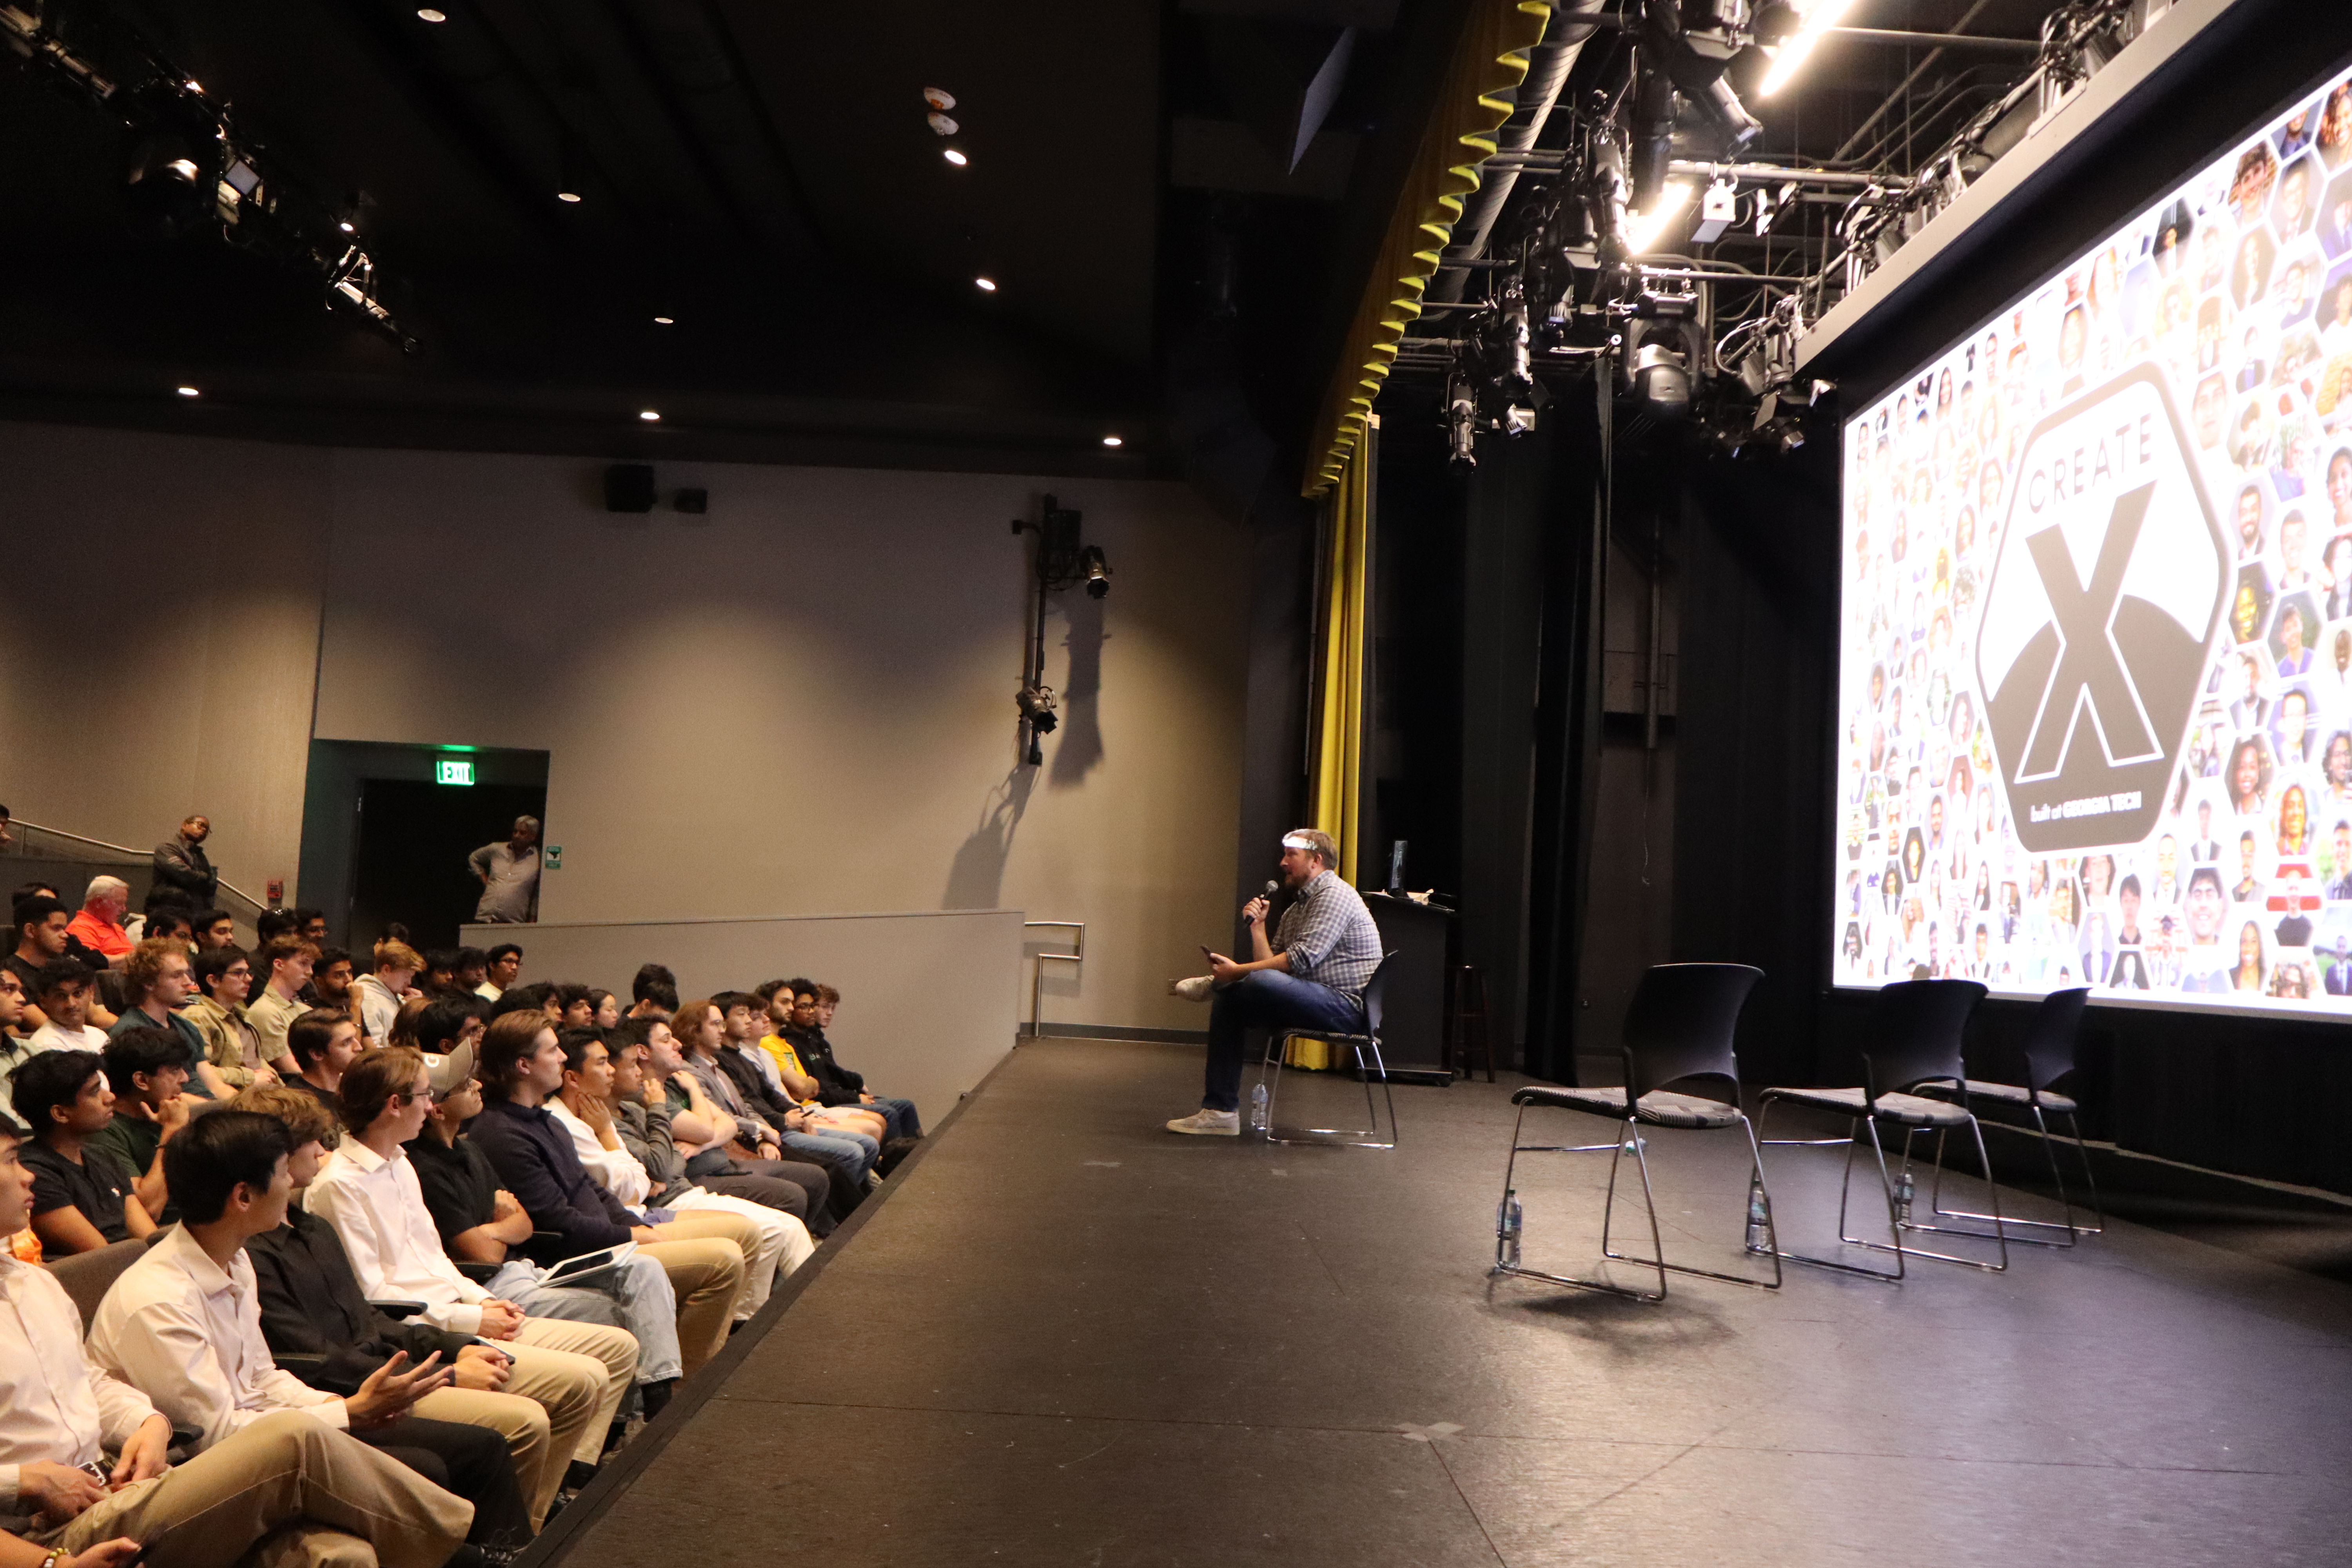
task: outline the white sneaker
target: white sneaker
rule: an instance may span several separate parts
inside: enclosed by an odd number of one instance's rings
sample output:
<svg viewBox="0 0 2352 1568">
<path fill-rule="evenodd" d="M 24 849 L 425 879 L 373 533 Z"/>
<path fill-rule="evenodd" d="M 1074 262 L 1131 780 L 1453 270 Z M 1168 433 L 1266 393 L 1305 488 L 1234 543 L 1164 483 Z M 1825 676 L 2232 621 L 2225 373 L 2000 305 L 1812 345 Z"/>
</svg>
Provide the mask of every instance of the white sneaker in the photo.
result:
<svg viewBox="0 0 2352 1568">
<path fill-rule="evenodd" d="M 1204 1108 L 1187 1117 L 1169 1121 L 1165 1125 L 1170 1131 L 1183 1134 L 1222 1136 L 1238 1136 L 1240 1129 L 1238 1111 L 1220 1111 Z"/>
<path fill-rule="evenodd" d="M 1199 1003 L 1209 1000 L 1214 977 L 1203 975 L 1181 979 L 1171 979 L 1169 983 L 1170 994 L 1191 1002 Z"/>
</svg>

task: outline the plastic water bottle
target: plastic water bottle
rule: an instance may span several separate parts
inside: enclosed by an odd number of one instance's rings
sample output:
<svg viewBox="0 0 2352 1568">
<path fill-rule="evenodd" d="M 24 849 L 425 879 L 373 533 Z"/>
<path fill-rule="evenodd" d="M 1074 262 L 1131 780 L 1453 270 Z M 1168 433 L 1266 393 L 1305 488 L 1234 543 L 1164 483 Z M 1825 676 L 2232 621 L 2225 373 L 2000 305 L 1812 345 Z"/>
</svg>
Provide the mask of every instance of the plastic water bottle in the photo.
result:
<svg viewBox="0 0 2352 1568">
<path fill-rule="evenodd" d="M 1906 1226 L 1911 1225 L 1915 1193 L 1912 1169 L 1906 1164 L 1902 1171 L 1895 1189 L 1895 1203 L 1897 1224 Z"/>
<path fill-rule="evenodd" d="M 1497 1226 L 1498 1242 L 1498 1264 L 1507 1267 L 1517 1267 L 1520 1261 L 1520 1245 L 1522 1224 L 1521 1204 L 1515 1191 L 1507 1191 L 1498 1209 Z"/>
<path fill-rule="evenodd" d="M 1629 1133 L 1622 1145 L 1622 1152 L 1626 1153 L 1639 1153 L 1646 1148 L 1645 1140 L 1637 1133 Z"/>
<path fill-rule="evenodd" d="M 1752 1173 L 1748 1194 L 1745 1237 L 1745 1249 L 1755 1254 L 1770 1250 L 1769 1217 L 1766 1193 L 1759 1174 Z"/>
<path fill-rule="evenodd" d="M 1250 1128 L 1256 1131 L 1265 1131 L 1269 1124 L 1267 1087 L 1261 1081 L 1253 1088 L 1249 1121 Z"/>
</svg>

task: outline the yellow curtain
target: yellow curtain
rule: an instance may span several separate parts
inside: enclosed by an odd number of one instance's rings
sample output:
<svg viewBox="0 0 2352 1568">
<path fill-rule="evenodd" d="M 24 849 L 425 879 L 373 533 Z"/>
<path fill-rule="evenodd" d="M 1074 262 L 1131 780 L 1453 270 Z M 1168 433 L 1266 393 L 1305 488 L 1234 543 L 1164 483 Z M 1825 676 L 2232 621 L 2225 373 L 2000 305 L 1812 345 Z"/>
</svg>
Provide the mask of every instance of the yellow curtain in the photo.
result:
<svg viewBox="0 0 2352 1568">
<path fill-rule="evenodd" d="M 1408 324 L 1420 315 L 1419 300 L 1461 214 L 1463 197 L 1479 187 L 1479 164 L 1495 151 L 1494 133 L 1514 108 L 1501 94 L 1517 89 L 1526 75 L 1528 50 L 1541 40 L 1550 11 L 1544 0 L 1474 0 L 1438 99 L 1390 219 L 1389 226 L 1348 335 L 1310 446 L 1303 493 L 1319 497 L 1339 483 Z"/>
<path fill-rule="evenodd" d="M 1356 879 L 1360 793 L 1363 689 L 1370 574 L 1370 536 L 1375 442 L 1357 441 L 1328 500 L 1324 544 L 1325 596 L 1321 611 L 1322 647 L 1318 649 L 1313 780 L 1313 822 L 1337 842 L 1342 878 Z M 1376 430 L 1378 416 L 1368 416 Z"/>
</svg>

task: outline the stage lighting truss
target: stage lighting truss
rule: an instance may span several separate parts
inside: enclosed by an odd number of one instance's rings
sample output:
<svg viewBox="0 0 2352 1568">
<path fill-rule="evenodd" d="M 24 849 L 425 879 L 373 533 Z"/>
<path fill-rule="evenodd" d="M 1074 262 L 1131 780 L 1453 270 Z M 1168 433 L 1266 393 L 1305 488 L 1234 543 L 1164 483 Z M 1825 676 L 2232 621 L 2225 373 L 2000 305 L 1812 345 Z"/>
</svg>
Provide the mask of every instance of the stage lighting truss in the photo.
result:
<svg viewBox="0 0 2352 1568">
<path fill-rule="evenodd" d="M 398 322 L 379 294 L 374 264 L 357 234 L 363 196 L 323 197 L 292 176 L 267 149 L 239 133 L 227 109 L 142 40 L 125 37 L 121 47 L 129 68 L 110 77 L 32 10 L 0 4 L 0 40 L 52 86 L 123 127 L 130 143 L 123 194 L 135 222 L 154 239 L 207 237 L 310 268 L 322 279 L 328 307 L 347 310 L 412 353 L 418 345 Z"/>
</svg>

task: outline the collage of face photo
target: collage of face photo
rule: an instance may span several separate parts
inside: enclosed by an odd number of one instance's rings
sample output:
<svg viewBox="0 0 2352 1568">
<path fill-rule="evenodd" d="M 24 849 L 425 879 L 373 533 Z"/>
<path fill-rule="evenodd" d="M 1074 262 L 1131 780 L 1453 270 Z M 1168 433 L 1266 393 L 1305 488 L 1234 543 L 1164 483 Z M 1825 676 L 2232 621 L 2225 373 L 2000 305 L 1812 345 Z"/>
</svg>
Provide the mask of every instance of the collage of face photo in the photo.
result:
<svg viewBox="0 0 2352 1568">
<path fill-rule="evenodd" d="M 2074 986 L 2275 1010 L 2352 1006 L 2352 76 L 2247 141 L 1847 424 L 1844 453 L 1834 981 L 1857 987 L 1925 977 L 1967 977 L 2015 995 Z M 2024 517 L 2021 459 L 2035 427 L 2126 375 L 2142 381 L 2159 375 L 2226 559 L 2216 623 L 2185 731 L 2158 737 L 2162 797 L 2151 827 L 2126 841 L 2029 853 L 2017 828 L 2043 809 L 2012 812 L 2021 760 L 1997 754 L 1976 646 L 2002 532 Z"/>
</svg>

